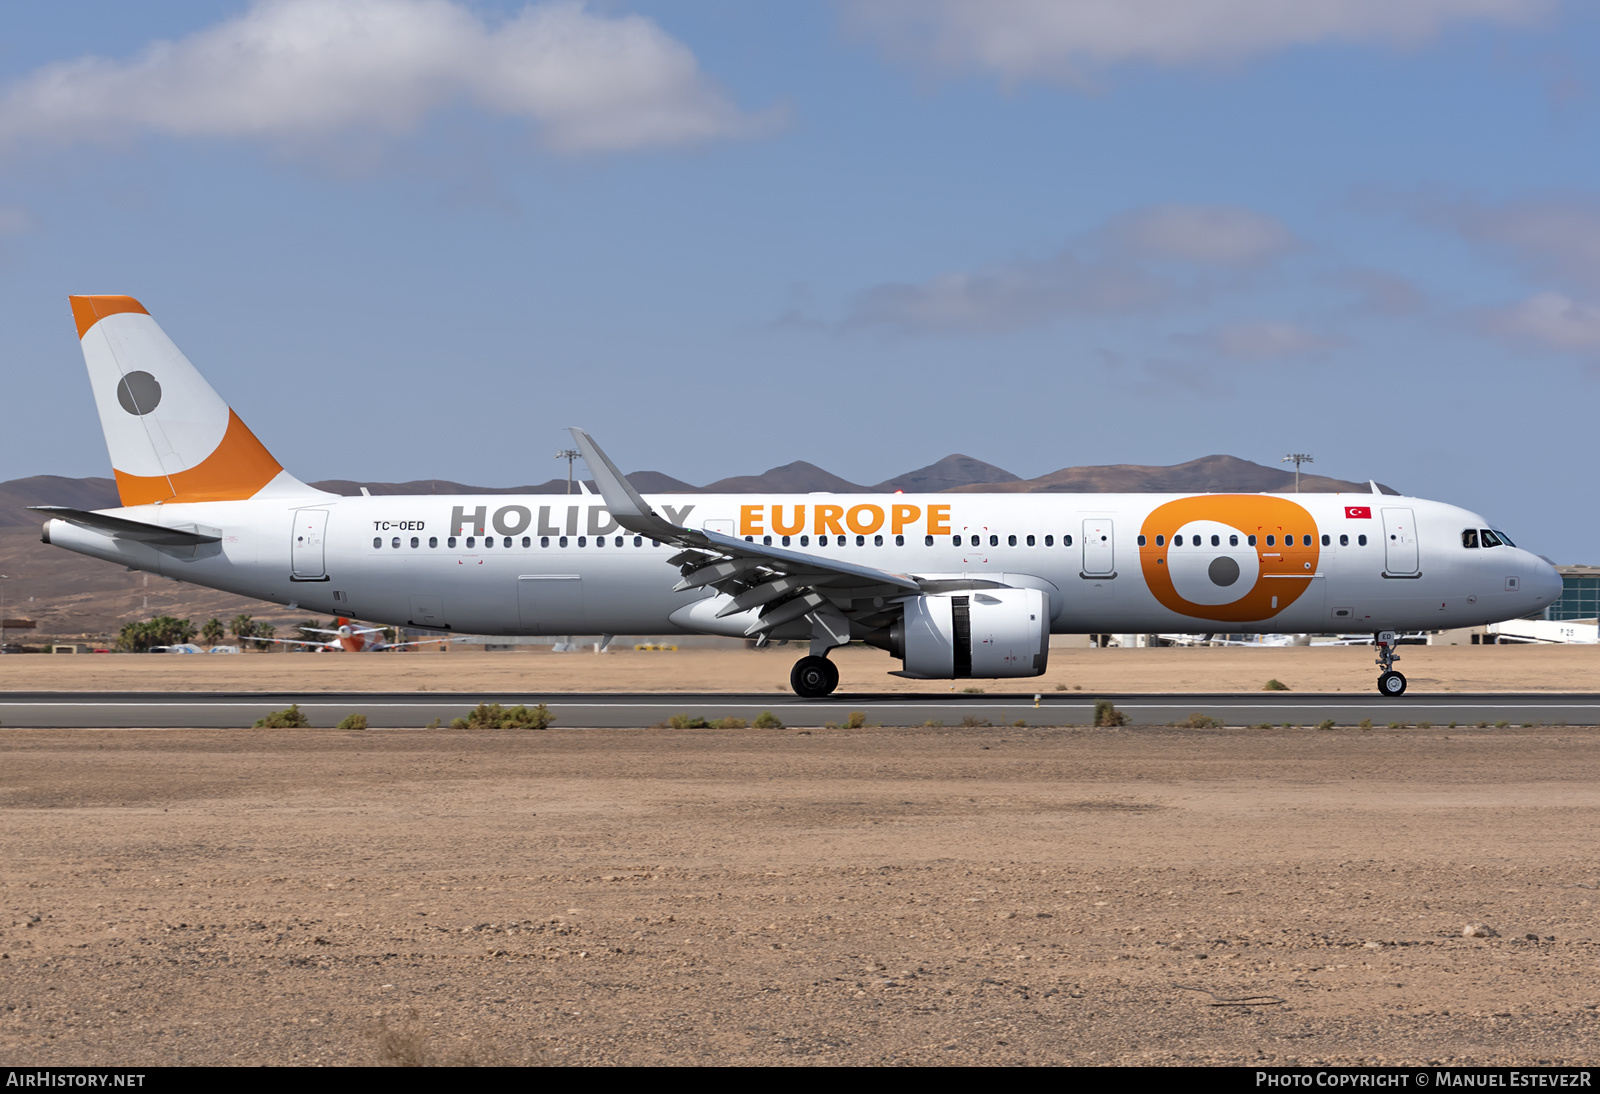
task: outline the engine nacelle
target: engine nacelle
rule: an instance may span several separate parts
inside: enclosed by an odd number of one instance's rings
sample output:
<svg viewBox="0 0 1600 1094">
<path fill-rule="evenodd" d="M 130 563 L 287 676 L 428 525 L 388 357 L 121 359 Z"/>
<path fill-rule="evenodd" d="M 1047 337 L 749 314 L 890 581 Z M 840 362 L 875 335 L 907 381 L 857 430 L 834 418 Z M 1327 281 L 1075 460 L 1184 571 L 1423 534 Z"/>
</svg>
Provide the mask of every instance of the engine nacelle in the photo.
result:
<svg viewBox="0 0 1600 1094">
<path fill-rule="evenodd" d="M 1031 677 L 1046 671 L 1049 643 L 1049 605 L 1047 596 L 1038 589 L 992 589 L 950 594 L 921 595 L 904 601 L 904 617 L 890 628 L 867 639 L 904 661 L 904 676 L 927 679 Z"/>
</svg>

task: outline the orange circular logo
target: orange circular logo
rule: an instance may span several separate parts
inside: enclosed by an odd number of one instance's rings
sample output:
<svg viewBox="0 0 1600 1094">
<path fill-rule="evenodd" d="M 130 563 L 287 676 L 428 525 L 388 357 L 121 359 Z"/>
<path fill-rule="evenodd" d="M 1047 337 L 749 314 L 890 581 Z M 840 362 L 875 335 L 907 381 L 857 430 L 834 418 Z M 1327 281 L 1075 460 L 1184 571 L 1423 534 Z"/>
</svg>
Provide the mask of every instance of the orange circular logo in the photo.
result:
<svg viewBox="0 0 1600 1094">
<path fill-rule="evenodd" d="M 1318 526 L 1307 510 L 1290 500 L 1270 495 L 1208 495 L 1180 499 L 1160 506 L 1149 515 L 1141 528 L 1140 565 L 1148 587 L 1163 606 L 1185 616 L 1229 622 L 1251 622 L 1269 619 L 1296 601 L 1309 586 L 1320 558 Z"/>
</svg>

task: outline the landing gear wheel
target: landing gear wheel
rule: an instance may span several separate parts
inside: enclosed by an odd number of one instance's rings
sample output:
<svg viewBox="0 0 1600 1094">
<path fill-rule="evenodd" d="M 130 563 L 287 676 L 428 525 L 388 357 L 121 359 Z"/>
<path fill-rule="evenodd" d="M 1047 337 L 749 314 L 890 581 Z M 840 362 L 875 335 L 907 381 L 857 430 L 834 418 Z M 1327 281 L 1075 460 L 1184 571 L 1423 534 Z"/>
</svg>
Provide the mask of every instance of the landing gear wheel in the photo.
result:
<svg viewBox="0 0 1600 1094">
<path fill-rule="evenodd" d="M 797 661 L 791 672 L 791 685 L 796 694 L 803 698 L 820 698 L 831 694 L 838 686 L 839 676 L 837 667 L 825 657 L 807 656 Z"/>
<path fill-rule="evenodd" d="M 1396 697 L 1401 695 L 1406 691 L 1407 683 L 1405 677 L 1397 671 L 1389 671 L 1381 674 L 1378 681 L 1378 691 L 1385 696 Z"/>
</svg>

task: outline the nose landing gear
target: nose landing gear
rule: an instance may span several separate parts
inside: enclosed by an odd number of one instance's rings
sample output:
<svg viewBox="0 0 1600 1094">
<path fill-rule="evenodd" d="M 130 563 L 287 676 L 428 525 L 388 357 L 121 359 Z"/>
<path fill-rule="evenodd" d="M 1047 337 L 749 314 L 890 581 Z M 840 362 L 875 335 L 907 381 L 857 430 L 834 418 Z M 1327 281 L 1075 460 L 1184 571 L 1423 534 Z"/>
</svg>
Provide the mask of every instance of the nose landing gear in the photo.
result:
<svg viewBox="0 0 1600 1094">
<path fill-rule="evenodd" d="M 1393 664 L 1400 658 L 1395 651 L 1396 643 L 1396 632 L 1386 631 L 1375 634 L 1375 644 L 1379 655 L 1375 662 L 1382 670 L 1378 679 L 1378 691 L 1385 696 L 1398 697 L 1405 692 L 1407 685 L 1405 677 L 1399 672 L 1393 670 Z"/>
<path fill-rule="evenodd" d="M 806 656 L 796 662 L 791 672 L 791 685 L 796 694 L 803 698 L 820 698 L 829 695 L 837 688 L 839 681 L 839 670 L 828 658 L 821 656 Z"/>
</svg>

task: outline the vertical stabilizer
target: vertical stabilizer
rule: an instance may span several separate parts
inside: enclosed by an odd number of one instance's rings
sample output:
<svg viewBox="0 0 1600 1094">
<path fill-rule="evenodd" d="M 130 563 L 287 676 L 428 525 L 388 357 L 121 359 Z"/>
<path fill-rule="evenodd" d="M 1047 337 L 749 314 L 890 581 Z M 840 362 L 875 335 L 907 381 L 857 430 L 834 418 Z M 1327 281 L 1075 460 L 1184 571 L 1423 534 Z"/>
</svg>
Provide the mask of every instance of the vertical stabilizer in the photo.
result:
<svg viewBox="0 0 1600 1094">
<path fill-rule="evenodd" d="M 276 480 L 299 486 L 196 370 L 138 302 L 129 296 L 72 296 L 70 302 L 123 506 L 157 503 L 248 499 Z"/>
</svg>

